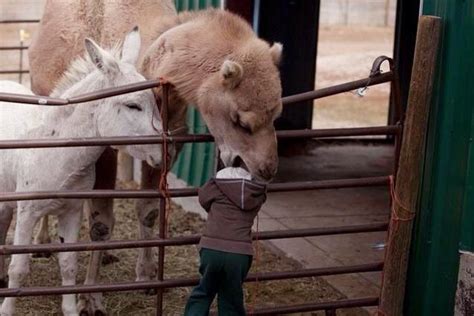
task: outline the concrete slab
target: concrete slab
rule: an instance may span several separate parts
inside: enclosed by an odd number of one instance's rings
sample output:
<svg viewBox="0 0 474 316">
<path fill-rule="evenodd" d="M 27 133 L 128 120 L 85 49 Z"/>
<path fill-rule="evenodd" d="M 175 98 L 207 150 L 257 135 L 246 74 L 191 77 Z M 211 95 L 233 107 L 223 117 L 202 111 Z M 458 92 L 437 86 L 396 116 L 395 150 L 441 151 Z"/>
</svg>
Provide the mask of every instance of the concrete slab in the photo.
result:
<svg viewBox="0 0 474 316">
<path fill-rule="evenodd" d="M 269 194 L 268 200 L 264 207 L 265 213 L 290 229 L 321 227 L 330 227 L 359 224 L 387 222 L 389 213 L 389 193 L 387 187 L 374 187 L 370 188 L 357 188 Z M 387 175 L 391 173 L 393 160 L 393 147 L 384 145 L 368 146 L 355 144 L 342 146 L 315 146 L 308 155 L 281 159 L 277 182 L 354 178 Z M 349 265 L 383 261 L 384 252 L 376 247 L 385 240 L 386 232 L 371 233 L 314 237 L 291 240 L 271 241 L 275 246 L 288 253 L 306 267 L 311 268 L 339 265 Z M 353 298 L 357 297 L 378 295 L 380 290 L 381 272 L 324 277 L 330 284 L 347 296 Z"/>
</svg>

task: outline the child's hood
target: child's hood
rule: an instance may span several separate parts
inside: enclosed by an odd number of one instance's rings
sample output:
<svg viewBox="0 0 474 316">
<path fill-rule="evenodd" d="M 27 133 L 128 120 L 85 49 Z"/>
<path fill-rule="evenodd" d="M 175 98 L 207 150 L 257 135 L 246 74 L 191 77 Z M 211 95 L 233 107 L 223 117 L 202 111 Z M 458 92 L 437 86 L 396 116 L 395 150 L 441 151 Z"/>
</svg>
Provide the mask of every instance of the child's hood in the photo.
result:
<svg viewBox="0 0 474 316">
<path fill-rule="evenodd" d="M 222 194 L 223 194 L 233 203 L 239 208 L 245 211 L 250 211 L 254 210 L 258 208 L 265 202 L 266 198 L 266 185 L 255 181 L 251 181 L 243 179 L 214 179 L 210 181 L 213 181 Z"/>
</svg>

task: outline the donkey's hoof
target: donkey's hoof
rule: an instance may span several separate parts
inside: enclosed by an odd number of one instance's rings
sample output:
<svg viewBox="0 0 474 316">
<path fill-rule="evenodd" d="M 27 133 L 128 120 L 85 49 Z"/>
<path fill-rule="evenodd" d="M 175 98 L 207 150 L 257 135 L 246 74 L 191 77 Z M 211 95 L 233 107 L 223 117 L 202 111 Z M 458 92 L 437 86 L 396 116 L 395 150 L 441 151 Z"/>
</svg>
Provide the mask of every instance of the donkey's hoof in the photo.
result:
<svg viewBox="0 0 474 316">
<path fill-rule="evenodd" d="M 155 289 L 146 289 L 145 291 L 144 289 L 144 294 L 147 295 L 155 295 L 157 294 L 157 290 Z"/>
<path fill-rule="evenodd" d="M 32 254 L 32 258 L 49 258 L 53 255 L 51 253 L 47 253 L 46 252 L 42 253 L 34 253 Z"/>
<path fill-rule="evenodd" d="M 91 312 L 88 310 L 81 310 L 79 314 L 81 316 L 106 316 L 107 314 L 102 310 L 98 310 Z"/>
<path fill-rule="evenodd" d="M 109 253 L 104 253 L 102 257 L 102 265 L 108 265 L 117 262 L 121 261 L 120 260 L 118 257 Z"/>
<path fill-rule="evenodd" d="M 157 289 L 147 289 L 142 292 L 146 295 L 156 295 L 158 291 Z M 166 293 L 171 290 L 167 288 L 165 288 L 164 290 L 163 288 L 163 293 Z"/>
<path fill-rule="evenodd" d="M 88 311 L 84 310 L 82 310 L 79 315 L 82 316 L 106 316 L 105 312 L 100 310 L 95 310 L 93 314 Z"/>
<path fill-rule="evenodd" d="M 91 294 L 80 294 L 79 297 L 78 308 L 80 316 L 106 316 L 107 314 L 102 304 L 102 293 L 93 293 Z"/>
</svg>

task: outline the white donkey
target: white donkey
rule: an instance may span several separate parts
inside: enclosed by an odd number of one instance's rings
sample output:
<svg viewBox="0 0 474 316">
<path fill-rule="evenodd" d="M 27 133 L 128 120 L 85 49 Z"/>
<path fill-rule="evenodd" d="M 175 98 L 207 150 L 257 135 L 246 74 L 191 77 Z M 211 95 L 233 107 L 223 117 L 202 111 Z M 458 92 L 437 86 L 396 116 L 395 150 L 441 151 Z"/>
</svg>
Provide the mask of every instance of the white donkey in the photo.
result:
<svg viewBox="0 0 474 316">
<path fill-rule="evenodd" d="M 83 137 L 157 135 L 161 132 L 162 127 L 155 99 L 151 89 L 82 104 L 60 107 L 51 107 L 6 103 L 0 103 L 0 139 L 18 139 L 50 137 Z M 50 190 L 89 190 L 93 188 L 95 177 L 95 163 L 106 147 L 78 147 L 67 148 L 0 150 L 0 192 Z M 124 40 L 121 59 L 117 57 L 121 52 L 117 49 L 109 53 L 101 48 L 91 40 L 86 39 L 87 58 L 75 61 L 63 78 L 52 95 L 64 98 L 101 89 L 142 81 L 144 77 L 138 73 L 134 66 L 140 49 L 140 37 L 136 27 Z M 11 221 L 13 210 L 17 207 L 17 220 L 14 238 L 14 245 L 24 245 L 31 244 L 33 230 L 39 219 L 46 215 L 54 215 L 58 217 L 58 232 L 61 242 L 72 243 L 77 241 L 81 222 L 83 200 L 37 200 L 0 203 L 0 244 L 4 244 L 7 231 Z M 29 254 L 13 255 L 8 272 L 9 279 L 8 288 L 18 288 L 29 271 Z M 161 163 L 161 145 L 141 145 L 139 146 L 124 146 L 124 150 L 138 159 L 145 160 L 153 167 Z M 58 254 L 63 285 L 74 285 L 77 271 L 77 255 L 71 251 Z M 75 295 L 63 295 L 62 310 L 65 315 L 78 315 Z M 0 85 L 0 91 L 14 93 L 33 94 L 29 90 L 13 82 L 3 81 Z M 13 315 L 15 307 L 15 298 L 5 298 L 0 311 L 1 316 Z M 0 255 L 0 280 L 5 280 L 4 258 Z"/>
</svg>

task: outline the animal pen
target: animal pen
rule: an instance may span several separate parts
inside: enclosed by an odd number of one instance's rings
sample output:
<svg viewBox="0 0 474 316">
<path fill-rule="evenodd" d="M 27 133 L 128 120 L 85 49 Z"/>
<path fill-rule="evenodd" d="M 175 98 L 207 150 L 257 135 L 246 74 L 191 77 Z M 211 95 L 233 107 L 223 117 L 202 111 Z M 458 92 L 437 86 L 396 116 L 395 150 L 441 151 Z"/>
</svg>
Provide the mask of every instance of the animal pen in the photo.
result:
<svg viewBox="0 0 474 316">
<path fill-rule="evenodd" d="M 273 183 L 268 186 L 268 192 L 296 191 L 375 186 L 390 186 L 392 194 L 392 215 L 389 223 L 342 226 L 338 227 L 257 232 L 253 235 L 253 240 L 262 240 L 375 232 L 390 230 L 385 262 L 374 262 L 358 265 L 250 274 L 246 282 L 253 282 L 379 271 L 385 270 L 381 296 L 377 296 L 326 302 L 308 302 L 304 304 L 272 307 L 261 307 L 250 310 L 249 315 L 270 315 L 323 310 L 328 315 L 335 315 L 337 309 L 380 305 L 380 314 L 394 315 L 390 300 L 393 293 L 399 293 L 392 282 L 404 284 L 396 279 L 405 272 L 394 272 L 394 265 L 398 265 L 396 258 L 405 258 L 408 247 L 397 247 L 398 232 L 410 224 L 413 217 L 411 212 L 414 192 L 410 193 L 396 185 L 395 175 L 401 181 L 407 181 L 408 173 L 415 171 L 420 148 L 420 134 L 423 135 L 425 120 L 419 113 L 427 109 L 409 108 L 408 113 L 404 115 L 399 93 L 399 81 L 392 59 L 382 56 L 374 61 L 370 75 L 366 78 L 326 88 L 282 98 L 285 107 L 304 100 L 312 100 L 384 83 L 391 83 L 397 124 L 377 127 L 277 131 L 277 139 L 307 139 L 350 136 L 387 135 L 395 138 L 393 173 L 381 177 L 282 183 Z M 163 144 L 163 166 L 160 186 L 155 190 L 102 190 L 80 191 L 49 191 L 10 193 L 1 192 L 0 202 L 39 199 L 146 198 L 159 199 L 159 233 L 157 238 L 148 240 L 118 240 L 103 242 L 82 242 L 71 244 L 51 244 L 20 246 L 0 245 L 0 255 L 52 252 L 86 251 L 150 247 L 158 247 L 158 275 L 156 281 L 53 287 L 32 287 L 12 289 L 0 289 L 0 297 L 15 297 L 121 291 L 133 291 L 147 289 L 156 289 L 156 315 L 163 315 L 163 293 L 166 288 L 194 286 L 198 283 L 198 278 L 167 278 L 164 268 L 166 247 L 198 244 L 198 235 L 167 238 L 167 214 L 171 198 L 197 196 L 197 188 L 169 189 L 166 180 L 170 160 L 167 145 L 173 143 L 184 143 L 213 142 L 213 136 L 206 134 L 175 136 L 168 133 L 167 124 L 167 112 L 169 84 L 159 80 L 150 80 L 116 88 L 103 90 L 66 99 L 0 93 L 0 101 L 36 104 L 40 106 L 65 106 L 162 86 L 163 98 L 160 110 L 164 131 L 162 136 L 113 137 L 78 139 L 35 139 L 16 141 L 0 140 L 0 150 L 19 149 L 137 144 Z M 423 84 L 430 81 L 430 68 L 434 61 L 429 59 L 423 64 L 413 70 Z M 421 38 L 428 38 L 427 32 L 431 32 L 436 21 L 424 20 L 426 28 L 421 28 Z M 417 51 L 421 60 L 427 51 L 432 52 L 425 41 Z M 382 73 L 380 66 L 385 62 L 390 63 L 390 71 Z M 25 50 L 25 47 L 7 47 L 0 50 L 11 49 Z M 406 261 L 399 269 L 406 270 Z M 13 23 L 21 21 L 2 21 L 2 23 Z M 400 153 L 403 159 L 398 169 Z M 7 73 L 27 72 L 20 70 Z M 406 116 L 408 125 L 403 125 Z M 422 75 L 427 66 L 429 71 Z M 421 95 L 421 101 L 428 95 Z M 404 137 L 402 146 L 402 132 Z"/>
</svg>

